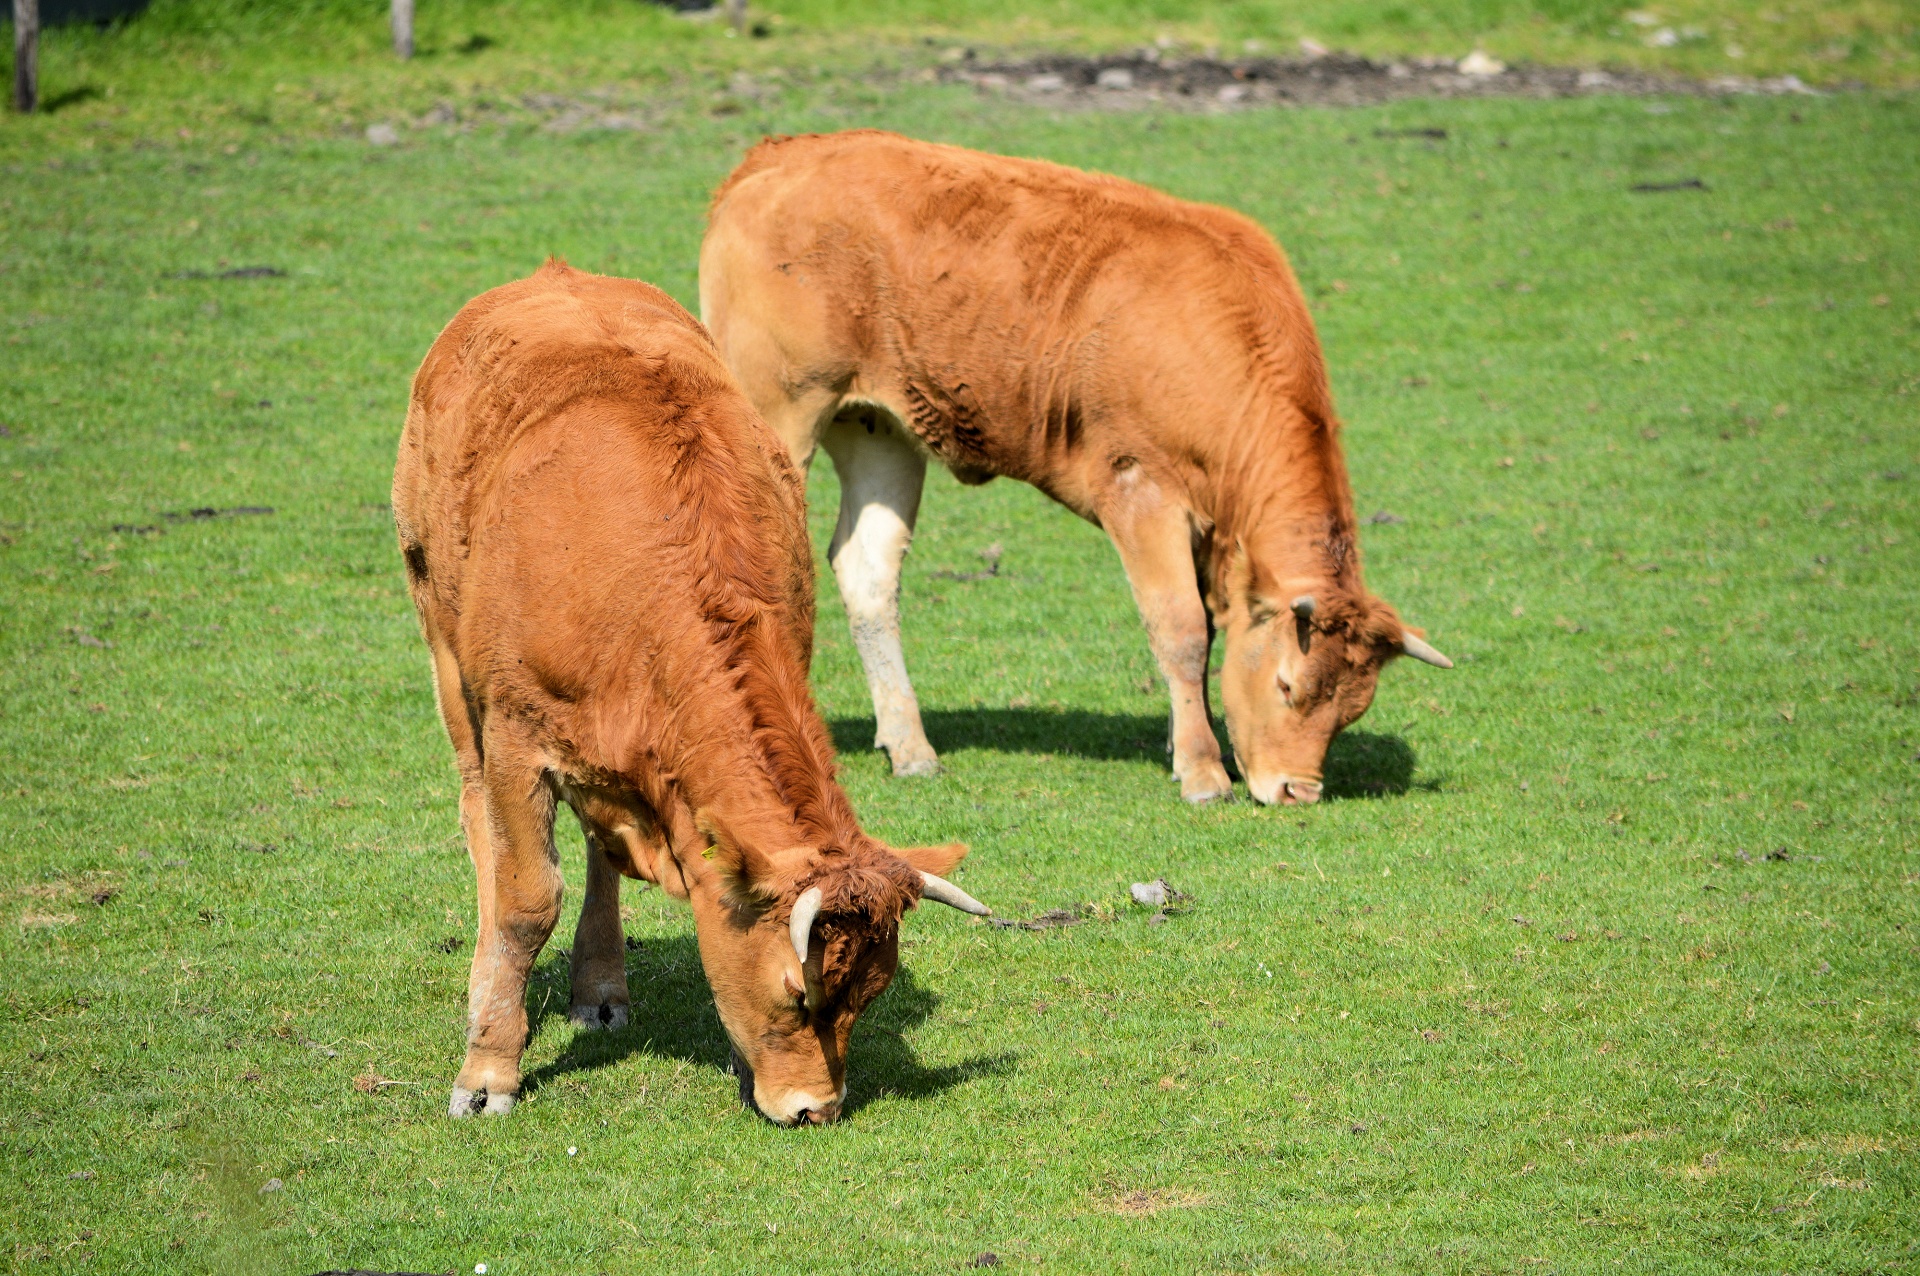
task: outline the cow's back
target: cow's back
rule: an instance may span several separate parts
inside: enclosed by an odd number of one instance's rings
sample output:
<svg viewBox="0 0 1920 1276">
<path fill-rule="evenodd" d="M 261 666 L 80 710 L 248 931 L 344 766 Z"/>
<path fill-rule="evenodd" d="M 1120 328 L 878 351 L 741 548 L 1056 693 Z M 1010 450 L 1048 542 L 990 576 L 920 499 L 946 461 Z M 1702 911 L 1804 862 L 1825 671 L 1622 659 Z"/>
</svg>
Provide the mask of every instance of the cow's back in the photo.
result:
<svg viewBox="0 0 1920 1276">
<path fill-rule="evenodd" d="M 394 484 L 394 510 L 415 596 L 430 633 L 442 634 L 476 693 L 541 715 L 575 709 L 579 720 L 549 724 L 608 762 L 618 762 L 622 736 L 643 725 L 621 716 L 652 693 L 640 681 L 707 678 L 718 661 L 709 632 L 713 616 L 765 617 L 803 683 L 811 635 L 811 570 L 799 482 L 782 449 L 734 385 L 702 327 L 666 295 L 646 284 L 585 274 L 553 263 L 535 275 L 477 297 L 442 332 L 417 373 Z"/>
<path fill-rule="evenodd" d="M 1217 400 L 1222 381 L 1244 383 L 1253 399 L 1281 403 L 1315 425 L 1332 419 L 1317 335 L 1281 249 L 1254 222 L 1228 210 L 1185 201 L 1121 179 L 1038 161 L 990 155 L 869 130 L 768 140 L 755 148 L 714 196 L 709 251 L 703 251 L 703 309 L 731 363 L 742 328 L 725 310 L 724 279 L 709 289 L 708 268 L 764 279 L 744 326 L 775 325 L 794 376 L 846 376 L 855 388 L 892 374 L 897 384 L 871 387 L 899 403 L 909 428 L 949 464 L 1031 481 L 1073 504 L 1071 470 L 1083 450 L 1128 450 L 1137 430 L 1179 446 L 1222 441 L 1221 420 L 1192 420 L 1194 407 Z M 768 287 L 792 294 L 765 300 Z"/>
</svg>

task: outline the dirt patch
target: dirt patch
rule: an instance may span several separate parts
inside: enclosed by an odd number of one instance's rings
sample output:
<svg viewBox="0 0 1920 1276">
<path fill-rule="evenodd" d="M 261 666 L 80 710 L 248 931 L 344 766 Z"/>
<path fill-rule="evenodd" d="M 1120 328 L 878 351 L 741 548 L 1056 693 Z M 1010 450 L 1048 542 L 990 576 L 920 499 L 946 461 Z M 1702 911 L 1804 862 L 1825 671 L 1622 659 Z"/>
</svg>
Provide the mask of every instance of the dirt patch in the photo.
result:
<svg viewBox="0 0 1920 1276">
<path fill-rule="evenodd" d="M 1109 1199 L 1107 1206 L 1110 1211 L 1124 1217 L 1140 1218 L 1149 1217 L 1165 1209 L 1174 1208 L 1188 1208 L 1201 1204 L 1205 1198 L 1201 1195 L 1174 1189 L 1154 1189 L 1125 1192 Z"/>
<path fill-rule="evenodd" d="M 991 917 L 986 918 L 988 924 L 997 928 L 1041 931 L 1074 926 L 1097 916 L 1094 905 L 1082 904 L 1073 909 L 1053 909 L 1030 919 Z"/>
<path fill-rule="evenodd" d="M 1228 61 L 1205 57 L 1185 58 L 1151 49 L 1091 58 L 1056 53 L 1012 61 L 983 60 L 974 50 L 964 50 L 937 73 L 942 81 L 973 84 L 983 92 L 1034 105 L 1119 110 L 1158 106 L 1219 111 L 1266 105 L 1364 106 L 1414 98 L 1532 97 L 1559 98 L 1598 95 L 1643 95 L 1810 94 L 1814 92 L 1793 75 L 1763 81 L 1732 76 L 1703 81 L 1633 71 L 1502 65 L 1479 54 L 1457 62 L 1431 58 L 1381 62 L 1340 52 L 1289 59 L 1256 58 Z"/>
</svg>

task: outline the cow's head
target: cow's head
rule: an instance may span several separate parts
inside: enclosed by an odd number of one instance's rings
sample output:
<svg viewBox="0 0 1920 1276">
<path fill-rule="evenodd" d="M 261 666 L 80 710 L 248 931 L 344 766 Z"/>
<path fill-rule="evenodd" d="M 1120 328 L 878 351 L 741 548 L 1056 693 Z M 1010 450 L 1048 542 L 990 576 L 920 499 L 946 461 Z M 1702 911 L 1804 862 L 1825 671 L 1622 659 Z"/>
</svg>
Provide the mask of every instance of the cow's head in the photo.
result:
<svg viewBox="0 0 1920 1276">
<path fill-rule="evenodd" d="M 721 1020 L 731 1041 L 742 1102 L 779 1125 L 823 1124 L 837 1118 L 846 1095 L 846 1054 L 857 1017 L 887 988 L 897 968 L 901 916 L 923 898 L 985 916 L 990 910 L 942 878 L 968 851 L 963 845 L 893 850 L 870 840 L 851 848 L 805 849 L 764 857 L 709 824 L 720 890 L 693 892 L 701 957 Z"/>
<path fill-rule="evenodd" d="M 1242 549 L 1236 549 L 1214 608 L 1226 639 L 1220 693 L 1235 758 L 1253 798 L 1267 804 L 1313 803 L 1320 798 L 1325 755 L 1335 735 L 1361 716 L 1372 703 L 1380 670 L 1386 662 L 1403 654 L 1444 669 L 1453 663 L 1423 640 L 1420 631 L 1405 627 L 1391 605 L 1368 594 L 1298 579 L 1288 589 L 1266 578 Z"/>
</svg>

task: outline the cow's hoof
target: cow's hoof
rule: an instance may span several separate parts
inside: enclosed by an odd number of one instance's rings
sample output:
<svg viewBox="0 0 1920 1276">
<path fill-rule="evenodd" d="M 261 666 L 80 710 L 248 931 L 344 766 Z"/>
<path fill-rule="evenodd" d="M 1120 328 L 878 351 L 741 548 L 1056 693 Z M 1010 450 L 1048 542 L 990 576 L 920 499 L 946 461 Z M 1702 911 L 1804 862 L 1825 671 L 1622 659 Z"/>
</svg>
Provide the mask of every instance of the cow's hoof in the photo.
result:
<svg viewBox="0 0 1920 1276">
<path fill-rule="evenodd" d="M 892 755 L 893 773 L 896 777 L 915 777 L 934 776 L 941 773 L 942 768 L 937 756 L 930 752 L 924 755 Z"/>
<path fill-rule="evenodd" d="M 1190 804 L 1198 805 L 1231 799 L 1233 795 L 1232 783 L 1223 770 L 1219 770 L 1214 774 L 1180 779 L 1182 799 Z"/>
<path fill-rule="evenodd" d="M 572 1007 L 569 1013 L 569 1020 L 578 1029 L 585 1031 L 619 1031 L 629 1024 L 629 1005 L 603 1002 L 598 1004 L 579 1004 Z"/>
<path fill-rule="evenodd" d="M 449 1117 L 460 1118 L 478 1115 L 503 1115 L 510 1112 L 515 1103 L 516 1096 L 510 1093 L 502 1094 L 492 1094 L 485 1090 L 473 1091 L 455 1085 L 452 1090 L 449 1108 Z"/>
</svg>

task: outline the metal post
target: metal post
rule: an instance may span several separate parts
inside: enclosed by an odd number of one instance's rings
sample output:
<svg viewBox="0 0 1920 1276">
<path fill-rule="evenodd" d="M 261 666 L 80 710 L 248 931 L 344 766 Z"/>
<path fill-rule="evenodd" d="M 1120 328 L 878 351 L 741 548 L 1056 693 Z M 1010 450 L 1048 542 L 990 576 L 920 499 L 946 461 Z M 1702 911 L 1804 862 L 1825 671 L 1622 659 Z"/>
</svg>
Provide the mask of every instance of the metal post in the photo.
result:
<svg viewBox="0 0 1920 1276">
<path fill-rule="evenodd" d="M 38 97 L 39 0 L 12 0 L 14 28 L 14 60 L 13 105 L 16 111 L 30 113 L 36 110 Z"/>
<path fill-rule="evenodd" d="M 397 57 L 408 61 L 414 54 L 414 0 L 391 0 L 391 24 L 394 49 Z"/>
</svg>

